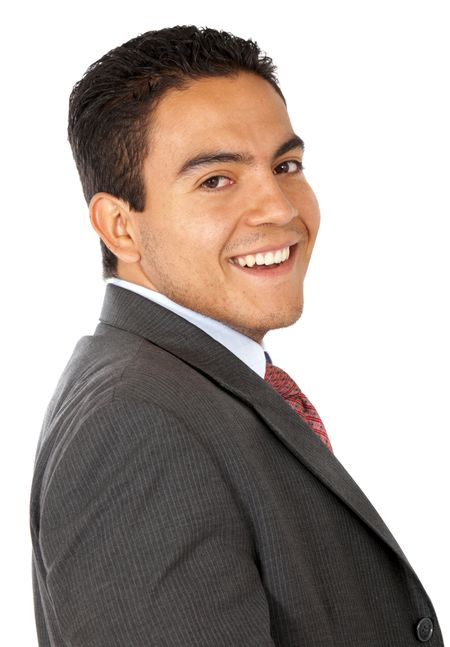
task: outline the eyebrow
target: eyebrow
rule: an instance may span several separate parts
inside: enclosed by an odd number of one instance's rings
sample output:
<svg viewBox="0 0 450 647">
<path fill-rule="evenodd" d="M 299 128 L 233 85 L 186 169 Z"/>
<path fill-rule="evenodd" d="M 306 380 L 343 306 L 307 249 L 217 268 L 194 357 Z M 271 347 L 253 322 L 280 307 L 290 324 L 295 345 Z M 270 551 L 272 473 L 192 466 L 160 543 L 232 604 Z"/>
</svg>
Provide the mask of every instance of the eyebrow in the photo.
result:
<svg viewBox="0 0 450 647">
<path fill-rule="evenodd" d="M 248 153 L 240 152 L 229 152 L 217 150 L 215 151 L 199 153 L 192 158 L 185 161 L 177 173 L 177 179 L 187 174 L 194 169 L 210 164 L 220 162 L 232 162 L 246 164 L 251 164 L 255 160 L 254 156 Z M 303 140 L 298 135 L 294 135 L 280 146 L 274 153 L 272 159 L 273 161 L 282 155 L 296 148 L 300 148 L 303 152 L 305 147 Z"/>
</svg>

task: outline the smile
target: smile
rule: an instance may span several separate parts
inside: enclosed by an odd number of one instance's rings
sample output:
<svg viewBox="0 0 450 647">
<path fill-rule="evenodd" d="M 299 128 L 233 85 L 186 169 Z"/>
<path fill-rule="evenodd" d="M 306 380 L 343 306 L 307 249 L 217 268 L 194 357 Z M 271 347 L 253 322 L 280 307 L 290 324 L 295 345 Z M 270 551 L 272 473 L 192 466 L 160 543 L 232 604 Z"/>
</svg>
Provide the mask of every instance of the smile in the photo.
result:
<svg viewBox="0 0 450 647">
<path fill-rule="evenodd" d="M 282 248 L 278 250 L 264 252 L 237 257 L 229 260 L 232 267 L 240 273 L 247 274 L 262 280 L 266 279 L 271 280 L 284 277 L 290 273 L 296 265 L 295 261 L 298 244 Z"/>
<path fill-rule="evenodd" d="M 263 253 L 249 254 L 232 258 L 230 262 L 238 264 L 242 267 L 253 267 L 254 265 L 263 266 L 261 265 L 268 266 L 282 263 L 288 259 L 290 254 L 290 246 L 285 247 L 277 250 L 271 250 Z"/>
</svg>

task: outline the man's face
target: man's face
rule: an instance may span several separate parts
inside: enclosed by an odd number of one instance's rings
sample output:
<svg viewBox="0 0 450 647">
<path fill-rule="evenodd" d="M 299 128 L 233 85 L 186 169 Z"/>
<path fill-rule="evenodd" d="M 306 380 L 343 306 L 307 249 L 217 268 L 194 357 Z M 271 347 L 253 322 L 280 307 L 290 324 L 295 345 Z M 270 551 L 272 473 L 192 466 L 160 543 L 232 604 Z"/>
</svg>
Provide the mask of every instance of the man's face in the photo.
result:
<svg viewBox="0 0 450 647">
<path fill-rule="evenodd" d="M 319 209 L 317 201 L 301 170 L 302 148 L 296 143 L 286 108 L 281 98 L 267 81 L 253 74 L 241 72 L 237 77 L 207 78 L 192 82 L 188 89 L 167 91 L 153 114 L 150 132 L 149 152 L 143 170 L 146 193 L 145 212 L 135 214 L 139 234 L 141 283 L 186 307 L 223 322 L 259 342 L 267 331 L 291 325 L 300 317 L 303 305 L 303 282 L 319 226 Z M 271 259 L 267 252 L 281 250 L 288 247 L 290 255 L 287 260 L 270 265 Z M 219 160 L 193 163 L 193 158 L 204 157 L 221 155 Z M 255 265 L 242 267 L 235 257 L 246 258 L 250 265 L 258 252 Z M 263 267 L 256 264 L 263 259 Z M 281 261 L 279 253 L 274 260 Z"/>
</svg>

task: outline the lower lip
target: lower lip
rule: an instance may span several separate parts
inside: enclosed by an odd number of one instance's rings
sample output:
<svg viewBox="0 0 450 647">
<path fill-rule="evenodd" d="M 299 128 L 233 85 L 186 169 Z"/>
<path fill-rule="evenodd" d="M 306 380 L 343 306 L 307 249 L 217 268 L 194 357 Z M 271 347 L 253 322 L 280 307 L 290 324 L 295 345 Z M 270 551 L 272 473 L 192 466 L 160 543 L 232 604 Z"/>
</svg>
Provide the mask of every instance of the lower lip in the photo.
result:
<svg viewBox="0 0 450 647">
<path fill-rule="evenodd" d="M 257 278 L 264 279 L 272 279 L 284 276 L 290 272 L 294 264 L 298 243 L 290 247 L 290 254 L 288 259 L 282 263 L 269 266 L 259 266 L 256 270 L 256 265 L 252 267 L 245 266 L 243 267 L 236 263 L 229 263 L 232 267 L 239 271 Z"/>
</svg>

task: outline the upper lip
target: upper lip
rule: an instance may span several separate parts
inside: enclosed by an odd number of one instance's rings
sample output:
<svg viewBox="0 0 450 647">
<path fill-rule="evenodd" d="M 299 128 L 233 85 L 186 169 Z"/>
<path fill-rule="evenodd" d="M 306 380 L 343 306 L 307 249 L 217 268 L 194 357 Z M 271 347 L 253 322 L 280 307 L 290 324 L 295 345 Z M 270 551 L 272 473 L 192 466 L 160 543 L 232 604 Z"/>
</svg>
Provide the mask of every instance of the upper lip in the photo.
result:
<svg viewBox="0 0 450 647">
<path fill-rule="evenodd" d="M 239 257 L 244 257 L 250 255 L 254 256 L 259 253 L 263 254 L 269 251 L 277 251 L 285 248 L 286 247 L 290 247 L 298 243 L 298 240 L 293 241 L 289 241 L 284 243 L 278 244 L 267 245 L 263 247 L 253 251 L 246 251 L 240 254 L 237 254 L 229 258 L 233 259 Z"/>
</svg>

